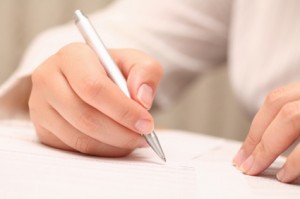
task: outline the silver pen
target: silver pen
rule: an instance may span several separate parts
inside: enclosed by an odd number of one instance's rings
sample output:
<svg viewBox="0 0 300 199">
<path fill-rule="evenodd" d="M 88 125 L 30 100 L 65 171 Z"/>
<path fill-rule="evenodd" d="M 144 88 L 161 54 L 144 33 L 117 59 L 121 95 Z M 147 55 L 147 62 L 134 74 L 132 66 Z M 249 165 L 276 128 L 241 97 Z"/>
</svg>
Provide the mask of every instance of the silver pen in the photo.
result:
<svg viewBox="0 0 300 199">
<path fill-rule="evenodd" d="M 77 27 L 84 38 L 86 42 L 95 52 L 98 56 L 101 62 L 109 76 L 118 86 L 125 94 L 127 97 L 131 98 L 127 85 L 126 81 L 120 70 L 111 57 L 105 46 L 94 28 L 87 17 L 86 17 L 82 11 L 76 10 L 74 14 L 75 22 Z M 161 146 L 157 137 L 154 131 L 150 132 L 152 133 L 144 135 L 147 142 L 154 151 L 162 160 L 166 162 L 166 159 Z"/>
</svg>

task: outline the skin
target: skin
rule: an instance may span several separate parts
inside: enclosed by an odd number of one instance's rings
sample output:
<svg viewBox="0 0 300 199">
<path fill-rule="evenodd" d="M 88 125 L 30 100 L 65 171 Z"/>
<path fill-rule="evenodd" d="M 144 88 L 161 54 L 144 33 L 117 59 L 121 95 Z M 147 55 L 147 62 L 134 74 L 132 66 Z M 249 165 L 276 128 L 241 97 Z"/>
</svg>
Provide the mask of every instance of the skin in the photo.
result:
<svg viewBox="0 0 300 199">
<path fill-rule="evenodd" d="M 39 138 L 42 143 L 59 149 L 75 151 L 90 155 L 115 157 L 128 155 L 135 148 L 148 146 L 141 134 L 146 134 L 153 130 L 153 117 L 147 112 L 151 106 L 155 91 L 162 76 L 162 68 L 159 63 L 144 53 L 134 50 L 127 49 L 111 50 L 111 54 L 127 80 L 128 86 L 133 99 L 129 99 L 108 77 L 105 71 L 94 52 L 85 44 L 80 43 L 76 43 L 65 46 L 38 67 L 32 74 L 32 89 L 29 101 L 30 116 L 32 120 Z"/>
<path fill-rule="evenodd" d="M 249 175 L 257 175 L 270 166 L 275 159 L 299 138 L 300 128 L 299 119 L 300 121 L 300 83 L 294 83 L 274 90 L 269 93 L 264 103 L 254 118 L 247 136 L 239 151 L 233 160 L 233 164 L 243 172 Z M 300 177 L 300 145 L 298 144 L 289 155 L 285 163 L 277 174 L 278 180 L 282 182 L 292 182 Z"/>
<path fill-rule="evenodd" d="M 90 155 L 116 157 L 128 155 L 135 148 L 148 146 L 141 134 L 149 133 L 153 128 L 153 119 L 148 112 L 151 106 L 157 86 L 162 76 L 162 67 L 156 60 L 141 52 L 129 49 L 114 49 L 109 51 L 127 80 L 132 99 L 127 98 L 122 92 L 108 77 L 94 52 L 86 45 L 82 43 L 75 43 L 66 46 L 50 57 L 36 69 L 32 75 L 32 90 L 30 95 L 29 104 L 30 115 L 40 141 L 45 144 L 59 149 L 75 151 Z M 300 129 L 300 83 L 282 87 L 270 92 L 263 105 L 255 116 L 247 137 L 233 160 L 233 164 L 247 175 L 257 175 L 269 167 L 272 162 L 299 137 Z M 300 145 L 297 145 L 288 157 L 286 162 L 277 174 L 277 178 L 282 182 L 291 182 L 300 177 Z"/>
</svg>

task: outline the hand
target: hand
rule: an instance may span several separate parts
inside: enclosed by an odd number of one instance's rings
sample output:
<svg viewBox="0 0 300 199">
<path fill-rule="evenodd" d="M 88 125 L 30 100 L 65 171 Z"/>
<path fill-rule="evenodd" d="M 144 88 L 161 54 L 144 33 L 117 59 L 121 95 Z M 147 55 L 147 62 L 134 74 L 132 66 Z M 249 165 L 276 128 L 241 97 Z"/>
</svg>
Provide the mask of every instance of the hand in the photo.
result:
<svg viewBox="0 0 300 199">
<path fill-rule="evenodd" d="M 65 46 L 54 55 L 49 58 L 36 69 L 32 75 L 32 90 L 29 101 L 29 105 L 30 115 L 40 141 L 45 144 L 54 147 L 66 150 L 74 150 L 86 154 L 101 156 L 123 156 L 128 154 L 135 148 L 148 146 L 141 134 L 145 134 L 153 131 L 153 119 L 146 109 L 150 109 L 154 96 L 155 91 L 162 76 L 162 68 L 158 62 L 146 55 L 138 51 L 126 49 L 113 50 L 109 51 L 127 80 L 128 86 L 133 99 L 129 99 L 109 78 L 94 52 L 85 44 L 76 43 Z"/>
<path fill-rule="evenodd" d="M 241 148 L 233 160 L 233 164 L 246 174 L 251 175 L 257 175 L 270 166 L 272 162 L 298 138 L 300 134 L 300 82 L 283 87 L 277 89 L 271 92 L 266 99 L 263 105 L 256 115 L 253 121 L 248 135 Z M 278 180 L 284 182 L 291 182 L 300 176 L 300 144 L 298 144 L 288 157 L 284 165 L 277 174 Z"/>
</svg>

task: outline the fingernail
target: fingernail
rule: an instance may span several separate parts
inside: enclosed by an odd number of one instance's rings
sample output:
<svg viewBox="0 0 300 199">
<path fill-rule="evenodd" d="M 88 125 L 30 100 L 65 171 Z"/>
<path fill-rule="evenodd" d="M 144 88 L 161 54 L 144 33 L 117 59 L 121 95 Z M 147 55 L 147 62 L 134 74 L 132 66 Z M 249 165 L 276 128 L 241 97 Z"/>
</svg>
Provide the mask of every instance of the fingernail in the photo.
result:
<svg viewBox="0 0 300 199">
<path fill-rule="evenodd" d="M 285 169 L 283 168 L 280 170 L 279 171 L 276 176 L 279 181 L 284 182 L 285 178 Z"/>
<path fill-rule="evenodd" d="M 141 85 L 138 91 L 137 97 L 138 99 L 142 104 L 145 108 L 150 109 L 152 104 L 153 98 L 153 90 L 149 85 L 145 84 L 144 84 L 142 85 Z"/>
<path fill-rule="evenodd" d="M 253 164 L 254 160 L 253 156 L 251 155 L 248 159 L 243 162 L 245 163 L 241 163 L 243 164 L 238 168 L 244 173 L 247 174 L 251 168 Z"/>
<path fill-rule="evenodd" d="M 153 130 L 153 126 L 151 122 L 149 120 L 145 120 L 141 119 L 142 120 L 138 120 L 135 124 L 135 127 L 138 132 L 142 134 L 145 134 L 151 132 Z"/>
<path fill-rule="evenodd" d="M 233 160 L 233 164 L 234 166 L 239 167 L 247 158 L 246 154 L 244 150 L 245 149 L 240 149 L 236 155 Z"/>
</svg>

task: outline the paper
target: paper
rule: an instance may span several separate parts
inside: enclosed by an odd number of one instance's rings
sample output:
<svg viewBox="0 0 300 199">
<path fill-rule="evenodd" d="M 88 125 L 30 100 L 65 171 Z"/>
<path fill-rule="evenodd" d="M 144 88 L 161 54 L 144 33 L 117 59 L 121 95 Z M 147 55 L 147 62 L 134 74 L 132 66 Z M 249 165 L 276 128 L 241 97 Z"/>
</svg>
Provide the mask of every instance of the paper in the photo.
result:
<svg viewBox="0 0 300 199">
<path fill-rule="evenodd" d="M 197 198 L 197 181 L 195 167 L 191 163 L 192 159 L 218 146 L 223 140 L 203 136 L 203 140 L 196 142 L 195 135 L 186 136 L 181 132 L 157 132 L 162 145 L 166 154 L 168 161 L 167 165 L 161 162 L 150 148 L 138 150 L 128 157 L 116 159 L 92 157 L 81 155 L 77 153 L 72 153 L 54 149 L 40 144 L 37 140 L 33 129 L 30 124 L 2 123 L 0 126 L 0 157 L 1 161 L 0 170 L 0 198 L 70 198 L 74 199 L 79 198 L 148 198 L 170 198 L 174 199 L 179 198 Z"/>
<path fill-rule="evenodd" d="M 239 148 L 241 143 L 217 138 L 178 131 L 156 131 L 168 161 L 165 165 L 150 148 L 137 150 L 127 157 L 115 159 L 84 156 L 77 153 L 66 152 L 41 145 L 37 140 L 31 124 L 3 122 L 0 126 L 0 198 L 8 199 L 20 198 L 25 199 L 56 198 L 104 198 L 157 199 L 164 198 L 181 199 L 186 198 L 190 199 L 199 198 L 211 199 L 222 198 L 232 198 L 293 199 L 299 198 L 300 192 L 300 183 L 292 184 L 285 184 L 277 181 L 275 175 L 278 170 L 285 160 L 284 158 L 278 158 L 273 165 L 260 175 L 255 177 L 245 175 L 231 165 L 231 160 Z"/>
<path fill-rule="evenodd" d="M 279 182 L 276 178 L 276 174 L 283 164 L 286 158 L 280 157 L 267 169 L 261 174 L 257 176 L 249 176 L 243 174 L 231 164 L 231 160 L 240 147 L 240 143 L 231 141 L 228 141 L 219 147 L 212 150 L 198 158 L 195 162 L 197 174 L 198 192 L 199 198 L 211 199 L 220 198 L 241 198 L 245 199 L 250 198 L 261 199 L 298 199 L 300 195 L 300 183 L 299 181 L 294 184 L 287 184 Z"/>
</svg>

